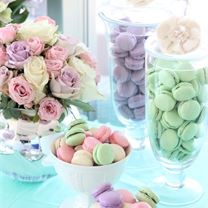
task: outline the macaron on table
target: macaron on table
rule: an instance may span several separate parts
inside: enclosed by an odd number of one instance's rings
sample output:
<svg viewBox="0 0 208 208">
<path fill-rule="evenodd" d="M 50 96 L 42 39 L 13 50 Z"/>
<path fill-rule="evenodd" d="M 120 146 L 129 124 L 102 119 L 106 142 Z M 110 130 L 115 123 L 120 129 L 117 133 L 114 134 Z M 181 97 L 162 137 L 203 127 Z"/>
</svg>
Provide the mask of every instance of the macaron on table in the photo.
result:
<svg viewBox="0 0 208 208">
<path fill-rule="evenodd" d="M 107 183 L 106 184 L 102 184 L 94 190 L 93 190 L 92 194 L 93 200 L 92 204 L 89 208 L 156 208 L 157 204 L 158 204 L 159 200 L 158 196 L 151 190 L 148 188 L 142 188 L 137 192 L 135 196 L 128 190 L 126 189 L 114 189 L 114 188 L 111 184 Z"/>
<path fill-rule="evenodd" d="M 130 146 L 128 141 L 122 133 L 117 131 L 113 131 L 110 127 L 102 125 L 95 128 L 89 128 L 87 123 L 82 119 L 77 119 L 70 123 L 64 135 L 55 139 L 51 147 L 51 151 L 44 163 L 47 165 L 52 165 L 64 183 L 80 194 L 82 194 L 81 200 L 70 199 L 63 202 L 60 208 L 70 207 L 72 208 L 81 206 L 88 207 L 90 193 L 99 185 L 103 183 L 114 183 L 120 176 L 124 170 L 127 159 L 130 152 Z"/>
<path fill-rule="evenodd" d="M 115 111 L 120 122 L 126 126 L 126 133 L 130 139 L 132 137 L 132 148 L 139 149 L 144 146 L 145 130 L 145 56 L 144 43 L 148 36 L 153 32 L 155 28 L 165 17 L 170 16 L 167 11 L 157 8 L 153 8 L 132 6 L 132 3 L 127 1 L 111 1 L 112 6 L 103 10 L 100 14 L 100 16 L 105 22 L 107 27 L 109 44 L 108 45 L 111 62 L 110 70 L 112 98 Z"/>
<path fill-rule="evenodd" d="M 160 181 L 158 187 L 158 193 L 161 197 L 161 203 L 169 205 L 179 205 L 184 206 L 198 200 L 202 195 L 202 189 L 200 185 L 191 179 L 185 179 L 182 173 L 185 168 L 189 167 L 196 158 L 200 151 L 204 141 L 207 122 L 207 105 L 208 69 L 208 62 L 207 58 L 208 52 L 201 47 L 188 53 L 184 52 L 186 44 L 183 42 L 185 46 L 180 48 L 174 40 L 170 40 L 164 35 L 167 40 L 162 40 L 166 43 L 161 42 L 154 36 L 148 39 L 146 43 L 147 59 L 146 79 L 147 79 L 146 87 L 148 100 L 147 101 L 147 118 L 149 137 L 154 154 L 157 160 L 166 168 L 168 181 Z M 162 50 L 159 44 L 164 44 L 168 50 Z M 189 26 L 195 24 L 184 18 L 184 22 L 190 22 Z M 167 28 L 168 22 L 162 26 Z M 173 55 L 172 50 L 177 51 L 177 53 Z M 178 188 L 175 192 L 173 188 Z M 190 42 L 189 49 L 192 47 Z M 193 44 L 198 41 L 196 39 Z M 195 31 L 198 32 L 195 26 Z M 169 187 L 164 184 L 169 184 Z"/>
</svg>

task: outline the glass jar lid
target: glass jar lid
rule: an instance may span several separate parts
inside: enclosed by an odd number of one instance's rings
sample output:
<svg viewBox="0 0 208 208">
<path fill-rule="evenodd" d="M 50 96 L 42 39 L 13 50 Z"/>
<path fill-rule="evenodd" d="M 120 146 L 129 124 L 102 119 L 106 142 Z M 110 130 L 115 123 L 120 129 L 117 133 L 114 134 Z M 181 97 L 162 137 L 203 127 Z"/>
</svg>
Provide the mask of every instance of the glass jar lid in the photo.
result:
<svg viewBox="0 0 208 208">
<path fill-rule="evenodd" d="M 151 6 L 135 7 L 129 4 L 124 0 L 113 0 L 100 12 L 100 16 L 107 21 L 111 23 L 120 24 L 126 26 L 141 26 L 154 27 L 158 25 L 158 24 L 172 15 L 172 13 L 168 10 L 160 6 L 155 5 L 153 4 L 149 4 L 153 6 Z"/>
<path fill-rule="evenodd" d="M 145 51 L 150 55 L 156 58 L 168 60 L 172 60 L 172 61 L 176 60 L 181 61 L 179 60 L 190 61 L 195 61 L 199 60 L 206 59 L 206 63 L 207 61 L 208 53 L 208 49 L 201 46 L 195 50 L 189 53 L 185 54 L 171 54 L 165 53 L 161 51 L 156 37 L 154 34 L 153 36 L 149 37 L 146 42 L 145 45 Z"/>
</svg>

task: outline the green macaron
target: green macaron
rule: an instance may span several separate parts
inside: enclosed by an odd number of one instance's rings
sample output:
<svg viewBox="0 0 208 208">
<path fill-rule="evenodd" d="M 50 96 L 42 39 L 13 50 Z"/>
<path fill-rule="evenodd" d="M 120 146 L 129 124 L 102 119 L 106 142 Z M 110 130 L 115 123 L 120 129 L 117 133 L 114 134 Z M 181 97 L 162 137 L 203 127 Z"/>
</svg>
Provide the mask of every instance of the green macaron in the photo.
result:
<svg viewBox="0 0 208 208">
<path fill-rule="evenodd" d="M 188 141 L 192 139 L 194 137 L 195 137 L 199 129 L 199 127 L 197 123 L 187 121 L 185 122 L 184 122 L 178 130 L 178 136 L 184 141 Z"/>
<path fill-rule="evenodd" d="M 192 65 L 191 66 L 190 62 L 185 61 L 182 61 L 178 62 L 175 68 L 177 74 L 180 80 L 184 82 L 188 82 L 195 79 L 196 77 L 196 73 L 197 73 L 194 69 Z"/>
<path fill-rule="evenodd" d="M 75 127 L 67 131 L 67 133 L 65 135 L 65 142 L 67 145 L 74 146 L 81 145 L 83 142 L 85 138 L 85 131 L 81 128 L 77 128 Z"/>
<path fill-rule="evenodd" d="M 97 144 L 93 151 L 93 158 L 94 162 L 98 165 L 106 165 L 110 164 L 114 161 L 115 155 L 112 147 L 111 144 L 107 144 L 107 143 L 105 144 Z"/>
<path fill-rule="evenodd" d="M 162 116 L 161 123 L 165 128 L 171 128 L 176 129 L 183 123 L 183 119 L 178 115 L 178 113 L 174 108 L 174 110 L 166 112 L 164 112 Z"/>
<path fill-rule="evenodd" d="M 197 100 L 190 100 L 182 102 L 178 105 L 178 113 L 179 115 L 182 119 L 190 121 L 193 120 L 197 119 L 197 118 L 199 115 L 201 111 L 201 106 Z"/>
<path fill-rule="evenodd" d="M 206 102 L 208 99 L 208 92 L 207 94 L 208 90 L 208 87 L 206 86 L 201 86 L 199 89 L 197 98 L 199 102 Z"/>
<path fill-rule="evenodd" d="M 81 119 L 77 119 L 73 121 L 70 123 L 70 124 L 68 129 L 71 130 L 69 129 L 76 128 L 80 128 L 86 131 L 89 130 L 88 126 L 85 120 Z"/>
<path fill-rule="evenodd" d="M 172 89 L 172 91 L 173 97 L 178 101 L 184 101 L 194 98 L 196 96 L 196 92 L 192 84 L 187 82 L 182 82 L 178 84 Z"/>
<path fill-rule="evenodd" d="M 181 151 L 187 154 L 190 154 L 194 151 L 195 147 L 195 139 L 194 139 L 187 141 L 183 141 L 181 145 Z"/>
<path fill-rule="evenodd" d="M 201 111 L 199 117 L 197 119 L 197 123 L 199 124 L 203 122 L 206 118 L 207 114 L 207 108 L 208 107 L 204 106 Z"/>
<path fill-rule="evenodd" d="M 175 107 L 176 101 L 173 97 L 172 95 L 173 94 L 167 91 L 163 91 L 159 93 L 155 96 L 154 100 L 154 104 L 155 102 L 156 107 L 163 111 L 170 111 Z"/>
<path fill-rule="evenodd" d="M 141 188 L 136 195 L 136 199 L 139 201 L 148 203 L 152 208 L 156 208 L 156 207 L 159 202 L 159 198 L 153 191 L 146 187 L 142 188 Z"/>
<path fill-rule="evenodd" d="M 174 71 L 166 70 L 161 70 L 159 73 L 158 77 L 159 76 L 160 85 L 161 84 L 167 89 L 172 89 L 179 81 L 179 79 L 177 75 Z"/>
<path fill-rule="evenodd" d="M 149 103 L 149 108 L 148 106 L 149 112 L 148 110 L 148 115 L 150 119 L 160 120 L 162 116 L 162 111 L 159 110 L 155 105 L 154 101 L 151 99 Z"/>
<path fill-rule="evenodd" d="M 179 138 L 176 131 L 172 129 L 168 129 L 166 130 L 165 130 L 162 134 L 160 138 L 160 145 L 163 150 L 169 151 L 173 151 L 179 144 L 180 139 Z"/>
<path fill-rule="evenodd" d="M 208 82 L 208 69 L 207 68 L 203 68 L 199 70 L 198 71 L 197 76 L 200 83 L 203 84 L 207 84 Z"/>
</svg>

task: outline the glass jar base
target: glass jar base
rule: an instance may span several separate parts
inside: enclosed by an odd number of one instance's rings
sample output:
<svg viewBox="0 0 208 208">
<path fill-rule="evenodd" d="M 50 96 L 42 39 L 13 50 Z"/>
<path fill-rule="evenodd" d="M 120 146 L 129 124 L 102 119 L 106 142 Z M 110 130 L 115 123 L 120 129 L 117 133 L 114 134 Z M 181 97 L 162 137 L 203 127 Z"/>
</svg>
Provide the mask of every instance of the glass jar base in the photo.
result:
<svg viewBox="0 0 208 208">
<path fill-rule="evenodd" d="M 183 186 L 176 188 L 167 185 L 165 177 L 162 176 L 157 178 L 154 181 L 154 185 L 153 189 L 158 195 L 160 199 L 160 204 L 164 206 L 165 207 L 173 206 L 174 207 L 182 207 L 193 204 L 200 200 L 203 195 L 204 192 L 202 186 L 196 181 L 190 178 L 186 178 L 183 183 Z"/>
<path fill-rule="evenodd" d="M 84 197 L 81 193 L 81 195 L 74 197 L 70 197 L 65 199 L 61 204 L 59 208 L 70 208 L 68 207 L 73 208 L 88 208 L 90 207 L 90 203 L 89 196 L 88 198 L 85 194 Z"/>
</svg>

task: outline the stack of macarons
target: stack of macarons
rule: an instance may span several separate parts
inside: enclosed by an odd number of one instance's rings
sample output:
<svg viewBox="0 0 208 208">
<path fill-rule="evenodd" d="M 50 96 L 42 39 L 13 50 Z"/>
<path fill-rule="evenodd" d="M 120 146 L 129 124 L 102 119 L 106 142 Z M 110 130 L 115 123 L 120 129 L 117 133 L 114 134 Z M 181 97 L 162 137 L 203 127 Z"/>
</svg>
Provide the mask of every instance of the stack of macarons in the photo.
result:
<svg viewBox="0 0 208 208">
<path fill-rule="evenodd" d="M 173 161 L 187 161 L 193 154 L 197 153 L 196 143 L 198 138 L 202 136 L 203 122 L 206 116 L 206 109 L 205 102 L 207 98 L 208 70 L 207 68 L 196 69 L 187 61 L 171 61 L 156 59 L 152 66 L 148 66 L 147 74 L 149 103 L 147 112 L 148 116 L 149 130 L 150 137 L 152 142 L 157 149 L 164 157 Z"/>
<path fill-rule="evenodd" d="M 75 165 L 90 166 L 97 166 L 108 165 L 119 161 L 124 159 L 128 155 L 129 151 L 129 143 L 126 137 L 122 133 L 118 131 L 114 131 L 109 127 L 103 125 L 97 128 L 89 129 L 87 123 L 82 119 L 78 119 L 71 122 L 64 136 L 57 139 L 54 143 L 54 153 L 59 159 L 64 161 Z"/>
<path fill-rule="evenodd" d="M 90 208 L 156 208 L 157 204 L 159 203 L 159 199 L 156 194 L 151 191 L 151 190 L 147 188 L 143 188 L 139 190 L 135 197 L 129 190 L 125 189 L 119 189 L 115 190 L 112 186 L 111 184 L 103 184 L 95 190 L 92 194 L 93 197 L 95 202 L 92 204 Z"/>
<path fill-rule="evenodd" d="M 146 36 L 145 35 L 144 28 L 140 28 L 131 26 L 127 26 L 119 25 L 112 29 L 111 34 L 112 54 L 115 63 L 112 74 L 114 85 L 114 100 L 118 111 L 124 118 L 136 121 L 145 119 L 145 95 L 144 97 L 145 89 L 145 55 L 144 44 Z M 128 19 L 125 21 L 129 21 Z"/>
</svg>

